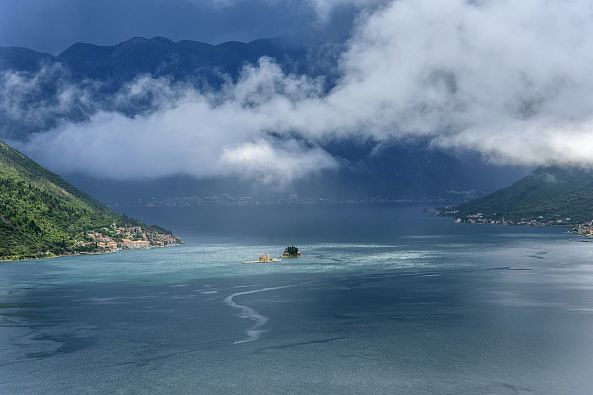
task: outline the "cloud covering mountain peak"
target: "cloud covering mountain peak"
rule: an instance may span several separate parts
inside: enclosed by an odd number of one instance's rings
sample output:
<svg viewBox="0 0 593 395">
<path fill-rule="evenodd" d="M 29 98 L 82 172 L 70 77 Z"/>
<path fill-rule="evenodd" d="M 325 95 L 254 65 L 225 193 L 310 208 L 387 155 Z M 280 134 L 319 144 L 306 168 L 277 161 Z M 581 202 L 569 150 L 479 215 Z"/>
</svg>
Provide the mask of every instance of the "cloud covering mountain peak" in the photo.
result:
<svg viewBox="0 0 593 395">
<path fill-rule="evenodd" d="M 467 1 L 396 0 L 362 13 L 345 51 L 341 54 L 337 81 L 329 91 L 318 78 L 285 73 L 273 60 L 264 58 L 255 66 L 246 67 L 237 82 L 229 82 L 216 92 L 145 77 L 135 81 L 129 91 L 140 92 L 159 83 L 167 93 L 156 99 L 156 111 L 127 117 L 116 111 L 101 111 L 86 122 L 61 124 L 49 132 L 36 134 L 21 148 L 57 170 L 84 172 L 122 178 L 161 176 L 183 173 L 201 177 L 234 174 L 270 182 L 304 177 L 312 172 L 335 168 L 338 162 L 322 149 L 326 142 L 336 139 L 358 139 L 383 142 L 414 138 L 428 139 L 437 147 L 476 150 L 492 161 L 534 165 L 555 163 L 593 165 L 593 49 L 593 5 L 585 0 Z M 108 163 L 119 163 L 120 171 L 108 171 Z M 120 91 L 120 100 L 128 100 L 125 91 Z"/>
</svg>

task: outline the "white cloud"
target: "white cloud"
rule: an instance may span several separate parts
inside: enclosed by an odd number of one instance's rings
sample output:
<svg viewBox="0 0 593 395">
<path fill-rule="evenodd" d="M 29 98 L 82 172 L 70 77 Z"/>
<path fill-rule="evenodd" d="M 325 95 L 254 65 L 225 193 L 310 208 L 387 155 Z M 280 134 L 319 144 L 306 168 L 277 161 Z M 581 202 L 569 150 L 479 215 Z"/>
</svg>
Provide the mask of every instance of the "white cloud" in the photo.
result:
<svg viewBox="0 0 593 395">
<path fill-rule="evenodd" d="M 161 177 L 176 174 L 186 174 L 198 177 L 211 177 L 225 175 L 235 175 L 281 186 L 309 174 L 336 167 L 335 160 L 313 143 L 306 144 L 287 135 L 281 138 L 270 135 L 285 109 L 320 92 L 319 84 L 302 77 L 288 77 L 283 75 L 279 67 L 263 58 L 257 67 L 248 67 L 237 84 L 227 86 L 215 94 L 202 94 L 187 86 L 177 86 L 175 91 L 166 81 L 142 77 L 120 91 L 116 96 L 116 102 L 121 103 L 145 96 L 157 88 L 160 108 L 148 114 L 129 117 L 116 112 L 99 112 L 87 122 L 66 124 L 48 132 L 36 134 L 21 148 L 53 169 L 64 172 L 88 173 L 107 178 L 120 179 Z"/>
<path fill-rule="evenodd" d="M 199 177 L 232 174 L 273 182 L 278 179 L 290 180 L 318 170 L 335 167 L 335 162 L 318 146 L 331 138 L 363 138 L 381 141 L 421 136 L 442 147 L 475 150 L 498 162 L 525 164 L 570 163 L 593 165 L 593 2 L 582 0 L 481 0 L 397 0 L 375 10 L 362 18 L 340 63 L 341 78 L 331 92 L 321 92 L 319 81 L 284 74 L 268 59 L 246 70 L 238 84 L 226 86 L 220 93 L 202 93 L 165 84 L 159 111 L 129 119 L 116 113 L 100 113 L 87 123 L 66 125 L 32 139 L 25 149 L 54 168 L 64 171 L 82 171 L 120 178 L 156 176 L 185 173 Z M 158 86 L 164 82 L 144 79 L 122 96 L 127 101 L 134 91 L 142 93 L 147 85 Z"/>
<path fill-rule="evenodd" d="M 26 124 L 35 129 L 42 129 L 47 124 L 48 120 L 58 118 L 65 113 L 88 108 L 93 106 L 92 99 L 92 92 L 95 87 L 93 83 L 88 81 L 76 86 L 67 83 L 68 77 L 68 72 L 58 64 L 42 67 L 37 73 L 24 73 L 12 71 L 8 71 L 0 74 L 0 116 L 3 122 L 20 122 Z"/>
<path fill-rule="evenodd" d="M 266 184 L 275 184 L 282 187 L 297 179 L 324 169 L 331 169 L 337 167 L 335 160 L 324 151 L 318 148 L 305 148 L 293 139 L 280 145 L 266 141 L 251 143 L 245 143 L 236 147 L 223 149 L 221 158 L 222 164 L 228 166 L 229 171 L 247 178 L 255 179 Z"/>
</svg>

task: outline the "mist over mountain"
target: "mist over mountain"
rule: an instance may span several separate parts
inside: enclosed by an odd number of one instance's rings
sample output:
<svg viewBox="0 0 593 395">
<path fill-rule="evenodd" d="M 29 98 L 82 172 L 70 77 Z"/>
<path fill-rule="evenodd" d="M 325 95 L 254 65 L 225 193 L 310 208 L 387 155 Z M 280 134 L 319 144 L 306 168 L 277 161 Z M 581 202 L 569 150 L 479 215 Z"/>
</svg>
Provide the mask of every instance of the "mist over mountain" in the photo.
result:
<svg viewBox="0 0 593 395">
<path fill-rule="evenodd" d="M 286 75 L 305 75 L 317 84 L 316 89 L 326 92 L 335 87 L 337 64 L 342 44 L 336 42 L 313 46 L 300 45 L 293 40 L 258 40 L 247 43 L 231 42 L 216 45 L 186 40 L 175 42 L 160 36 L 150 39 L 136 37 L 111 47 L 82 43 L 74 44 L 56 56 L 21 48 L 0 48 L 1 83 L 5 91 L 0 107 L 0 135 L 45 164 L 65 175 L 92 194 L 110 202 L 127 202 L 151 196 L 233 192 L 257 195 L 260 188 L 249 177 L 237 180 L 235 176 L 220 174 L 196 178 L 181 169 L 175 174 L 159 174 L 157 169 L 139 177 L 129 176 L 123 181 L 110 181 L 112 169 L 119 174 L 126 174 L 119 166 L 111 167 L 105 162 L 118 161 L 117 155 L 107 161 L 101 161 L 94 171 L 82 163 L 78 171 L 56 167 L 61 152 L 48 151 L 48 144 L 41 144 L 36 150 L 27 145 L 30 139 L 54 139 L 46 132 L 66 124 L 82 125 L 98 114 L 109 112 L 131 119 L 163 111 L 192 89 L 224 101 L 224 92 L 243 78 L 246 68 L 258 67 L 261 58 L 270 58 Z M 270 188 L 276 192 L 298 192 L 302 195 L 358 197 L 381 196 L 401 198 L 428 198 L 457 197 L 451 191 L 475 190 L 487 192 L 506 185 L 526 172 L 520 167 L 503 167 L 487 164 L 480 156 L 432 147 L 428 141 L 374 142 L 365 138 L 351 140 L 338 138 L 325 140 L 320 146 L 331 160 L 320 173 L 311 175 L 302 181 L 298 177 L 283 184 L 274 180 Z M 124 126 L 111 131 L 123 140 L 130 130 Z M 293 150 L 299 151 L 306 140 L 300 140 Z M 277 158 L 278 163 L 288 160 L 288 155 Z M 135 138 L 142 139 L 142 129 Z"/>
<path fill-rule="evenodd" d="M 31 157 L 60 174 L 74 174 L 117 181 L 151 180 L 187 176 L 197 180 L 226 179 L 274 190 L 286 190 L 305 181 L 326 177 L 326 185 L 346 179 L 348 183 L 374 181 L 371 194 L 383 184 L 396 185 L 395 175 L 410 162 L 433 172 L 471 159 L 472 180 L 486 179 L 480 169 L 484 166 L 538 167 L 552 165 L 589 166 L 593 164 L 590 132 L 593 77 L 587 65 L 592 63 L 591 18 L 593 7 L 588 1 L 556 2 L 533 0 L 527 2 L 450 0 L 436 4 L 428 0 L 362 0 L 308 1 L 304 4 L 321 26 L 339 9 L 354 9 L 342 35 L 332 41 L 322 34 L 315 40 L 306 39 L 317 31 L 302 13 L 298 15 L 308 33 L 286 39 L 212 45 L 160 37 L 131 39 L 112 46 L 76 44 L 56 56 L 35 55 L 25 50 L 8 50 L 0 77 L 0 134 Z M 193 7 L 243 7 L 243 1 L 201 1 Z M 404 181 L 440 185 L 428 179 L 419 180 L 426 171 L 407 171 L 420 176 Z M 426 151 L 443 153 L 439 166 L 431 165 L 434 156 Z M 409 156 L 389 151 L 390 146 L 410 150 Z"/>
<path fill-rule="evenodd" d="M 155 199 L 159 201 L 171 197 L 176 198 L 230 194 L 236 196 L 249 196 L 264 202 L 275 196 L 285 196 L 296 194 L 301 198 L 319 198 L 358 199 L 366 200 L 377 197 L 418 201 L 425 199 L 455 203 L 474 198 L 507 186 L 528 173 L 529 168 L 488 164 L 474 155 L 462 155 L 431 148 L 424 143 L 409 142 L 390 145 L 370 154 L 367 146 L 348 143 L 334 143 L 326 149 L 340 160 L 340 166 L 333 170 L 298 180 L 282 188 L 277 188 L 273 185 L 263 186 L 256 182 L 229 177 L 198 179 L 185 175 L 153 179 L 119 181 L 80 174 L 67 174 L 66 178 L 90 194 L 112 205 L 129 205 L 146 204 Z"/>
<path fill-rule="evenodd" d="M 261 57 L 273 58 L 287 72 L 310 73 L 314 70 L 306 64 L 307 54 L 305 49 L 290 44 L 284 45 L 278 40 L 257 40 L 249 43 L 227 42 L 218 45 L 186 40 L 175 42 L 163 37 L 146 38 L 136 37 L 112 46 L 102 46 L 85 43 L 75 43 L 56 56 L 37 52 L 26 48 L 0 47 L 0 85 L 4 91 L 0 105 L 0 137 L 23 140 L 32 133 L 51 129 L 64 122 L 78 122 L 86 120 L 99 111 L 113 111 L 132 116 L 153 110 L 159 105 L 163 95 L 173 95 L 172 89 L 190 87 L 206 92 L 220 89 L 223 84 L 236 80 L 243 66 L 256 64 Z"/>
</svg>

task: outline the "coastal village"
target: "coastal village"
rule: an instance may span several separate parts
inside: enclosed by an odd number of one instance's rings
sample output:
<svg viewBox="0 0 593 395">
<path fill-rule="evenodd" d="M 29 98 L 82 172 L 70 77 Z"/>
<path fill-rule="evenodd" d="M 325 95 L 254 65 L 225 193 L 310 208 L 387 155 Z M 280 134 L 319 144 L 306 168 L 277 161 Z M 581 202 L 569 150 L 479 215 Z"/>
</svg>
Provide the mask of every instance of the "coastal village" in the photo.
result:
<svg viewBox="0 0 593 395">
<path fill-rule="evenodd" d="M 101 253 L 110 252 L 114 252 L 127 249 L 141 249 L 145 248 L 170 246 L 180 244 L 181 240 L 171 234 L 139 226 L 119 226 L 113 223 L 111 226 L 103 228 L 99 230 L 88 232 L 84 235 L 84 239 L 76 242 L 77 250 L 82 253 L 88 253 L 97 252 Z"/>
<path fill-rule="evenodd" d="M 460 211 L 455 209 L 448 209 L 437 209 L 433 210 L 434 215 L 457 218 L 453 221 L 457 223 L 482 224 L 518 225 L 527 226 L 544 226 L 561 225 L 565 226 L 570 225 L 575 225 L 573 219 L 569 217 L 563 218 L 556 217 L 552 218 L 546 218 L 540 215 L 533 218 L 523 218 L 517 219 L 507 218 L 494 214 L 488 216 L 478 212 L 473 214 L 462 215 Z M 584 226 L 589 226 L 589 224 L 581 224 Z"/>
<path fill-rule="evenodd" d="M 555 217 L 551 219 L 547 219 L 541 215 L 534 218 L 522 218 L 518 220 L 509 219 L 504 217 L 498 217 L 495 213 L 491 216 L 486 216 L 481 213 L 469 214 L 464 216 L 460 215 L 460 211 L 455 209 L 436 209 L 432 212 L 438 216 L 444 216 L 456 218 L 454 222 L 458 223 L 481 224 L 513 225 L 528 226 L 571 226 L 569 232 L 585 237 L 593 237 L 593 220 L 588 222 L 580 223 L 575 224 L 572 218 L 568 217 L 562 218 Z"/>
</svg>

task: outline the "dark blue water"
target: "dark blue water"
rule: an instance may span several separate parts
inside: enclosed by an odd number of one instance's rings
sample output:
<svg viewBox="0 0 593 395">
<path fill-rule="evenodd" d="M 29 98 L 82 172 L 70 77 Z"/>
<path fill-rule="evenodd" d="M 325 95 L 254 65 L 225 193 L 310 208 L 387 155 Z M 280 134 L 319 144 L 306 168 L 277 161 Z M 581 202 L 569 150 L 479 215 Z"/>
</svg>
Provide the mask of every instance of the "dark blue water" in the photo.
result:
<svg viewBox="0 0 593 395">
<path fill-rule="evenodd" d="M 269 209 L 221 212 L 186 209 L 167 215 L 165 209 L 135 213 L 147 219 L 166 219 L 174 229 L 181 229 L 189 243 L 181 247 L 0 265 L 0 393 L 276 393 L 592 393 L 593 384 L 593 245 L 566 234 L 564 230 L 451 224 L 449 219 L 435 218 L 415 208 L 322 208 L 294 209 L 294 222 L 277 221 L 279 213 Z M 299 243 L 304 257 L 276 265 L 244 265 L 239 262 L 265 252 L 279 254 L 287 243 Z"/>
</svg>

